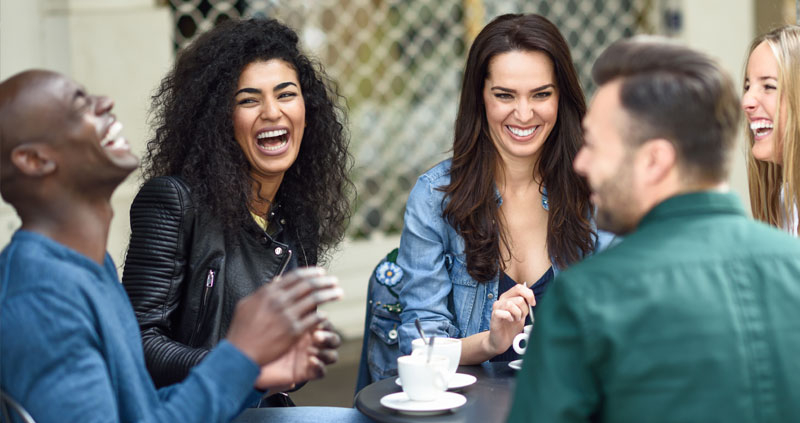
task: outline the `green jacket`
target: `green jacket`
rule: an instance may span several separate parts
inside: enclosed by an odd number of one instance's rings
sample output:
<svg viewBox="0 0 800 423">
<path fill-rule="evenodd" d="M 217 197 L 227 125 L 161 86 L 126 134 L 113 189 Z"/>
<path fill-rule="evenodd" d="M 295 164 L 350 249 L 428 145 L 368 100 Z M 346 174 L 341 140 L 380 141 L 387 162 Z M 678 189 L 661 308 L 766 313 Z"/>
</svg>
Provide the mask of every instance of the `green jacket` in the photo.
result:
<svg viewBox="0 0 800 423">
<path fill-rule="evenodd" d="M 560 274 L 538 312 L 531 342 L 516 382 L 517 386 L 508 422 L 574 422 L 593 421 L 618 422 L 800 422 L 800 240 L 748 218 L 735 194 L 702 192 L 673 197 L 658 205 L 644 217 L 636 231 L 615 246 L 576 265 Z"/>
</svg>

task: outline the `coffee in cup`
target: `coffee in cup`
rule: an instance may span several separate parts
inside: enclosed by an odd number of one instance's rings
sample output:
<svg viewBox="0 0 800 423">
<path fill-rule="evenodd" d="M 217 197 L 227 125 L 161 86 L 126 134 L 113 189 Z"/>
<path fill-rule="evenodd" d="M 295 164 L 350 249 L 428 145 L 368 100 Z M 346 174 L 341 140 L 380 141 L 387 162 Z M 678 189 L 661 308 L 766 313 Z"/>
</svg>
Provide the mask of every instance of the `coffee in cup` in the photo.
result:
<svg viewBox="0 0 800 423">
<path fill-rule="evenodd" d="M 412 401 L 432 401 L 437 399 L 446 391 L 448 383 L 447 378 L 449 360 L 446 356 L 433 354 L 429 358 L 427 354 L 417 354 L 397 357 L 399 376 L 402 382 L 402 389 Z"/>
<path fill-rule="evenodd" d="M 446 356 L 449 360 L 447 379 L 448 383 L 456 373 L 460 361 L 462 340 L 457 338 L 435 338 L 432 354 Z M 412 355 L 423 354 L 427 354 L 429 347 L 424 343 L 423 339 L 419 338 L 412 341 Z M 404 384 L 404 380 L 401 377 L 401 380 Z"/>
</svg>

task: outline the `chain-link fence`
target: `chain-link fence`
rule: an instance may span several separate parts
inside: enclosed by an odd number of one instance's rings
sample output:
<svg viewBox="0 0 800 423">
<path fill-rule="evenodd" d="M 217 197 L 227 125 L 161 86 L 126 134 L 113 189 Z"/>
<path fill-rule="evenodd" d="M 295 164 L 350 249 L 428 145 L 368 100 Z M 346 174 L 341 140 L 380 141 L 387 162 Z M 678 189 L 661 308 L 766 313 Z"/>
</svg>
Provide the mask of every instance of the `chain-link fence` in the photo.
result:
<svg viewBox="0 0 800 423">
<path fill-rule="evenodd" d="M 447 156 L 450 148 L 463 67 L 470 42 L 485 23 L 503 13 L 540 13 L 557 25 L 569 43 L 581 81 L 588 95 L 594 88 L 590 78 L 591 64 L 606 45 L 620 38 L 643 32 L 653 32 L 657 23 L 652 20 L 654 0 L 280 0 L 171 0 L 175 22 L 175 46 L 180 47 L 225 18 L 244 16 L 265 16 L 274 17 L 293 27 L 301 36 L 306 50 L 320 59 L 330 76 L 338 81 L 341 93 L 348 101 L 352 153 L 356 161 L 352 177 L 359 192 L 348 233 L 352 236 L 368 236 L 374 232 L 396 232 L 401 229 L 405 200 L 418 175 Z"/>
</svg>

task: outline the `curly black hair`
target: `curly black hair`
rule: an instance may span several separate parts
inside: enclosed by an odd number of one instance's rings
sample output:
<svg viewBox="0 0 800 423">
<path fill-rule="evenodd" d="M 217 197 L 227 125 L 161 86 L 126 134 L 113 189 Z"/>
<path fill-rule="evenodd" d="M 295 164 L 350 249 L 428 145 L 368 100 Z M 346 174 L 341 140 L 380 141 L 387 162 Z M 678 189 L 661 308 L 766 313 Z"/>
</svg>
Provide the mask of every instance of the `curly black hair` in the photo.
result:
<svg viewBox="0 0 800 423">
<path fill-rule="evenodd" d="M 192 189 L 194 195 L 228 228 L 244 225 L 251 219 L 248 206 L 253 202 L 255 180 L 250 176 L 248 160 L 234 138 L 233 120 L 234 96 L 240 75 L 247 64 L 279 58 L 291 65 L 297 73 L 306 109 L 306 126 L 298 157 L 285 174 L 275 198 L 285 216 L 291 216 L 287 224 L 305 252 L 309 264 L 325 260 L 329 252 L 342 238 L 350 213 L 350 195 L 354 184 L 347 178 L 353 160 L 348 152 L 349 136 L 345 128 L 346 114 L 335 84 L 325 73 L 321 65 L 301 52 L 298 46 L 298 36 L 292 29 L 273 19 L 228 20 L 201 36 L 178 54 L 175 64 L 152 97 L 151 118 L 156 134 L 148 141 L 143 163 L 144 181 L 163 175 L 179 175 Z"/>
</svg>

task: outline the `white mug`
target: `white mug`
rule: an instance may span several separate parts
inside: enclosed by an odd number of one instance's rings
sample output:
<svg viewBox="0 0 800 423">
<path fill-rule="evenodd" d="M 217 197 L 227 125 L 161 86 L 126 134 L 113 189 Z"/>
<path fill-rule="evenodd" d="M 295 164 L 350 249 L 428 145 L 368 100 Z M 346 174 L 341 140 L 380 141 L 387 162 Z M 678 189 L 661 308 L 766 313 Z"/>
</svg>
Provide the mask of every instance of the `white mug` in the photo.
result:
<svg viewBox="0 0 800 423">
<path fill-rule="evenodd" d="M 445 356 L 433 354 L 429 357 L 423 354 L 401 356 L 397 358 L 399 376 L 402 383 L 402 389 L 412 401 L 432 401 L 437 399 L 446 391 L 448 382 L 446 377 L 449 359 Z"/>
<path fill-rule="evenodd" d="M 448 383 L 456 373 L 460 361 L 462 342 L 462 340 L 457 338 L 435 338 L 432 354 L 447 356 L 449 360 L 447 379 Z M 412 341 L 412 355 L 423 354 L 427 354 L 428 348 L 421 338 L 419 338 Z"/>
<path fill-rule="evenodd" d="M 513 341 L 513 349 L 517 354 L 522 355 L 525 353 L 530 334 L 533 325 L 526 325 L 524 328 L 522 333 L 516 335 Z M 525 342 L 525 346 L 521 346 L 521 342 Z"/>
</svg>

